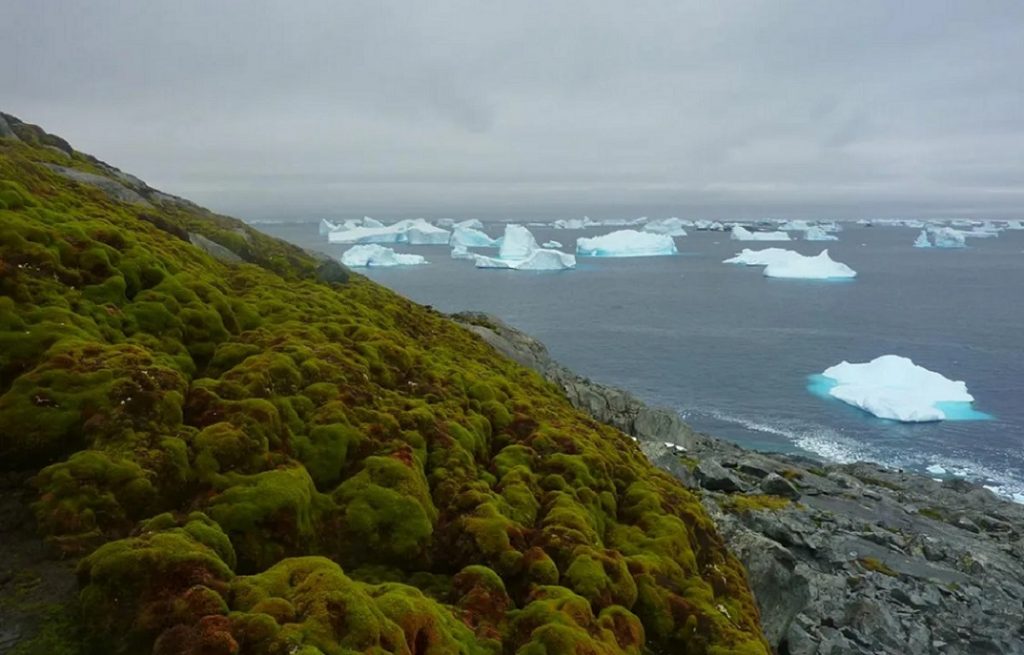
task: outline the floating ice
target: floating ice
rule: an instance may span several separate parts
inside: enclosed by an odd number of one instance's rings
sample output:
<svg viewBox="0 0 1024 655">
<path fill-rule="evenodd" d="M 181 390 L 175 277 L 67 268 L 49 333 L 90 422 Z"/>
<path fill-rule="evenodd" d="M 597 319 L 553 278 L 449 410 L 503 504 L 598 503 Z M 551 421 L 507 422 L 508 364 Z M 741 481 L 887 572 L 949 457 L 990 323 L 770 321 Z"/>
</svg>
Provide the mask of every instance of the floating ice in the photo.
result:
<svg viewBox="0 0 1024 655">
<path fill-rule="evenodd" d="M 374 244 L 352 246 L 343 253 L 341 259 L 342 263 L 350 267 L 385 267 L 405 265 L 416 265 L 429 263 L 423 256 L 412 254 L 399 254 L 390 248 Z"/>
<path fill-rule="evenodd" d="M 974 399 L 963 382 L 950 380 L 940 374 L 916 365 L 908 358 L 892 355 L 884 355 L 869 362 L 852 364 L 845 361 L 827 369 L 820 376 L 827 384 L 820 389 L 831 396 L 881 418 L 905 422 L 926 422 L 946 420 L 990 418 L 970 407 Z"/>
<path fill-rule="evenodd" d="M 790 250 L 779 248 L 768 248 L 759 250 L 744 249 L 735 256 L 729 259 L 723 260 L 723 263 L 728 263 L 741 264 L 749 266 L 766 266 L 773 263 L 789 259 L 794 254 L 798 254 Z"/>
<path fill-rule="evenodd" d="M 482 231 L 484 230 L 484 226 L 482 222 L 478 219 L 470 219 L 455 223 L 452 227 L 457 228 L 467 228 Z"/>
<path fill-rule="evenodd" d="M 694 222 L 694 228 L 701 231 L 725 231 L 726 227 L 721 222 L 715 221 L 714 222 L 704 219 L 699 219 Z"/>
<path fill-rule="evenodd" d="M 339 225 L 325 219 L 322 219 L 319 224 L 319 233 L 321 236 L 325 236 L 334 231 L 341 229 Z"/>
<path fill-rule="evenodd" d="M 937 227 L 929 226 L 925 231 L 926 237 L 930 238 L 933 246 L 937 248 L 964 248 L 966 244 L 964 233 L 958 230 L 947 227 Z M 916 246 L 918 241 L 915 241 Z M 918 240 L 920 240 L 920 234 Z"/>
<path fill-rule="evenodd" d="M 574 230 L 578 230 L 598 225 L 600 224 L 588 217 L 584 217 L 581 219 L 558 219 L 552 223 L 552 227 L 556 229 Z"/>
<path fill-rule="evenodd" d="M 521 225 L 509 224 L 505 228 L 498 257 L 490 257 L 479 255 L 472 255 L 477 268 L 498 268 L 518 270 L 562 270 L 574 268 L 576 264 L 575 256 L 555 250 L 540 248 L 531 232 Z M 453 250 L 453 257 L 457 256 Z"/>
<path fill-rule="evenodd" d="M 794 279 L 843 279 L 856 277 L 856 272 L 845 264 L 833 261 L 828 254 L 828 250 L 824 250 L 816 256 L 805 256 L 795 251 L 778 248 L 768 248 L 760 250 L 745 249 L 732 258 L 723 260 L 723 263 L 740 264 L 751 266 L 765 266 L 764 275 L 768 277 Z"/>
<path fill-rule="evenodd" d="M 545 248 L 557 249 L 563 247 L 563 244 L 557 241 L 551 240 L 546 242 L 541 245 Z"/>
<path fill-rule="evenodd" d="M 450 254 L 452 259 L 457 259 L 474 260 L 478 256 L 468 251 L 467 247 L 460 245 L 454 245 Z"/>
<path fill-rule="evenodd" d="M 491 238 L 485 233 L 479 229 L 458 224 L 454 227 L 449 244 L 453 246 L 476 247 L 495 247 L 499 245 L 497 240 Z"/>
<path fill-rule="evenodd" d="M 601 236 L 577 239 L 577 254 L 585 256 L 606 257 L 631 257 L 669 255 L 676 254 L 677 250 L 673 238 L 667 235 L 631 230 L 619 230 Z"/>
<path fill-rule="evenodd" d="M 936 464 L 932 464 L 926 467 L 926 471 L 934 475 L 947 475 L 947 470 L 943 466 Z"/>
<path fill-rule="evenodd" d="M 792 252 L 785 258 L 781 258 L 768 264 L 763 273 L 766 277 L 790 279 L 840 279 L 853 278 L 857 275 L 854 270 L 845 264 L 831 260 L 827 249 L 815 256 L 805 256 Z"/>
<path fill-rule="evenodd" d="M 643 227 L 643 231 L 677 237 L 688 236 L 682 220 L 678 218 L 673 217 L 664 219 L 647 222 Z"/>
<path fill-rule="evenodd" d="M 828 233 L 821 227 L 817 226 L 810 226 L 805 232 L 805 240 L 810 241 L 835 241 L 839 239 L 836 236 Z"/>
<path fill-rule="evenodd" d="M 768 232 L 752 232 L 739 225 L 734 225 L 731 231 L 731 239 L 739 241 L 790 241 L 789 235 L 785 232 L 778 231 Z"/>
<path fill-rule="evenodd" d="M 929 240 L 927 230 L 922 230 L 917 237 L 914 242 L 912 247 L 919 248 L 930 248 L 933 246 Z"/>
<path fill-rule="evenodd" d="M 789 220 L 781 223 L 778 227 L 779 230 L 786 231 L 806 231 L 812 228 L 811 224 L 804 220 Z"/>
<path fill-rule="evenodd" d="M 423 219 L 404 220 L 388 226 L 382 226 L 373 219 L 365 217 L 361 226 L 330 232 L 327 239 L 332 243 L 352 243 L 356 244 L 377 243 L 406 243 L 414 245 L 437 244 L 447 244 L 452 236 L 450 232 L 432 225 Z M 377 225 L 367 224 L 371 221 Z"/>
</svg>

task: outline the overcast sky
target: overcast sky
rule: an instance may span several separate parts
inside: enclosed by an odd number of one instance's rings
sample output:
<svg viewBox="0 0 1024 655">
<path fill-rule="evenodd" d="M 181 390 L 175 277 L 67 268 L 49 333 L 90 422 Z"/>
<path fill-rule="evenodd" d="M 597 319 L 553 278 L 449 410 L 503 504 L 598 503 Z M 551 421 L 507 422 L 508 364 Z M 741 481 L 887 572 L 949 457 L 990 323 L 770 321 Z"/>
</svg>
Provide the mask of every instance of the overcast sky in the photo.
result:
<svg viewBox="0 0 1024 655">
<path fill-rule="evenodd" d="M 596 216 L 649 214 L 700 217 L 919 215 L 1024 216 L 1024 2 L 1014 1 L 801 2 L 441 1 L 143 2 L 103 0 L 0 0 L 0 108 L 65 137 L 75 145 L 165 190 L 244 218 L 371 215 Z"/>
</svg>

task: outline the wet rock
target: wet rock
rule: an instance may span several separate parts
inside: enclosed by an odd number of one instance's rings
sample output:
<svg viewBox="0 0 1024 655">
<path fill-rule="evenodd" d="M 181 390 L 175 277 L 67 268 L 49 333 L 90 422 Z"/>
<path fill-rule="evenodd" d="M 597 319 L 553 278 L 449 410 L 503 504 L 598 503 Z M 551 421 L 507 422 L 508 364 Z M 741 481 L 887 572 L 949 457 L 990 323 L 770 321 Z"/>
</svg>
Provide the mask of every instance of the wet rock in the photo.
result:
<svg viewBox="0 0 1024 655">
<path fill-rule="evenodd" d="M 694 473 L 699 484 L 704 488 L 712 491 L 735 492 L 745 491 L 748 487 L 733 474 L 712 459 L 699 462 Z"/>
<path fill-rule="evenodd" d="M 768 494 L 780 496 L 794 500 L 799 498 L 801 494 L 790 481 L 775 473 L 769 473 L 760 483 L 761 490 Z"/>
</svg>

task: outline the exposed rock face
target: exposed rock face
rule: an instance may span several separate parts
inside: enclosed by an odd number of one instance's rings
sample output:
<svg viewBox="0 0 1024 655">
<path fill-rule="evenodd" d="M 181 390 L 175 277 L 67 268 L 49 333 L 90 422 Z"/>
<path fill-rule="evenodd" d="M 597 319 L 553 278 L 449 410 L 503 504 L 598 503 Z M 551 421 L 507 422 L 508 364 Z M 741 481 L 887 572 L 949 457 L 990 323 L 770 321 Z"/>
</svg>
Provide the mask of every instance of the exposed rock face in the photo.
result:
<svg viewBox="0 0 1024 655">
<path fill-rule="evenodd" d="M 479 315 L 456 316 L 501 351 L 561 386 L 573 404 L 639 439 L 647 456 L 691 487 L 703 492 L 704 502 L 733 552 L 744 562 L 762 613 L 765 633 L 778 652 L 793 655 L 837 654 L 1022 654 L 1024 648 L 1024 507 L 999 499 L 984 488 L 962 481 L 943 482 L 866 463 L 836 465 L 793 456 L 756 453 L 690 430 L 676 417 L 673 422 L 624 392 L 583 380 L 552 361 L 541 343 L 492 318 Z M 635 419 L 654 412 L 659 420 L 648 423 Z M 685 444 L 685 454 L 664 442 Z"/>
<path fill-rule="evenodd" d="M 149 202 L 134 190 L 116 181 L 104 176 L 89 173 L 72 168 L 51 164 L 47 167 L 72 180 L 98 188 L 111 197 L 120 201 L 149 206 Z"/>
<path fill-rule="evenodd" d="M 17 136 L 11 128 L 7 122 L 4 114 L 0 114 L 0 138 L 17 138 Z"/>
<path fill-rule="evenodd" d="M 239 263 L 243 261 L 241 257 L 227 248 L 197 233 L 189 233 L 188 236 L 191 243 L 215 258 L 226 263 Z"/>
</svg>

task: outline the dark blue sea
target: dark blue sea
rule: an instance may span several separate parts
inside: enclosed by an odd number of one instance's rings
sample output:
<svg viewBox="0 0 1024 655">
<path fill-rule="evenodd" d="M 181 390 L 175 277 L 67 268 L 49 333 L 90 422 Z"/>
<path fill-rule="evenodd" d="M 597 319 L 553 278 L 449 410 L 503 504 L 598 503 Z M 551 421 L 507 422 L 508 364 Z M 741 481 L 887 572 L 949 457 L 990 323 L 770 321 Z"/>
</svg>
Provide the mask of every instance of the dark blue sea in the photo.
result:
<svg viewBox="0 0 1024 655">
<path fill-rule="evenodd" d="M 1024 231 L 1003 231 L 998 238 L 968 240 L 969 248 L 959 250 L 911 248 L 918 229 L 864 226 L 845 223 L 838 242 L 744 243 L 731 241 L 727 233 L 689 231 L 689 236 L 676 239 L 679 255 L 647 258 L 579 258 L 576 271 L 532 272 L 476 269 L 470 261 L 451 260 L 448 246 L 396 246 L 396 251 L 423 254 L 430 265 L 363 270 L 369 277 L 414 300 L 444 311 L 477 310 L 491 313 L 543 340 L 556 360 L 599 382 L 626 388 L 648 402 L 674 408 L 695 428 L 758 450 L 804 453 L 836 461 L 868 460 L 931 474 L 968 477 L 1024 501 Z M 883 354 L 899 354 L 949 378 L 965 381 L 978 409 L 992 419 L 904 425 L 882 420 L 840 402 L 810 393 L 808 377 L 842 361 L 864 362 Z M 743 248 L 779 246 L 814 255 L 827 246 L 833 258 L 857 270 L 856 280 L 828 282 L 766 279 L 760 269 L 720 263 Z M 329 244 L 318 234 L 316 222 L 257 225 L 261 230 L 337 257 L 350 246 Z M 555 239 L 572 252 L 577 237 L 608 233 L 613 227 L 573 231 L 531 227 L 539 242 Z M 501 235 L 501 224 L 486 225 L 491 236 Z"/>
</svg>

